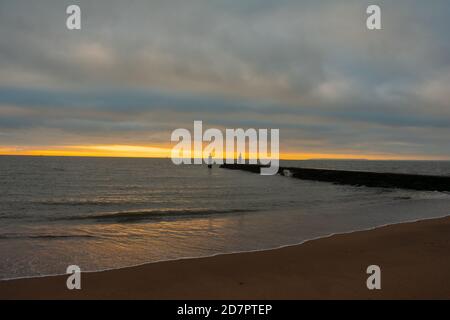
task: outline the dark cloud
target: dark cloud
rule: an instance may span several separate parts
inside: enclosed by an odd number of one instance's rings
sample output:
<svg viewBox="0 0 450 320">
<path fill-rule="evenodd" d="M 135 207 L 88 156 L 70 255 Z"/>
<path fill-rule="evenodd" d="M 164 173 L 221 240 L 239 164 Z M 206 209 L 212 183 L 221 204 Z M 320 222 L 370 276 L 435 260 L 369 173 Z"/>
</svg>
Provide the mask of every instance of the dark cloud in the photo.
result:
<svg viewBox="0 0 450 320">
<path fill-rule="evenodd" d="M 347 0 L 343 1 L 193 0 L 120 1 L 116 0 L 76 1 L 82 8 L 82 31 L 65 30 L 65 8 L 74 1 L 0 1 L 0 140 L 1 145 L 74 144 L 121 141 L 132 144 L 168 141 L 170 131 L 181 126 L 190 128 L 193 120 L 203 120 L 212 126 L 274 127 L 281 129 L 283 148 L 299 152 L 340 152 L 427 155 L 450 158 L 450 147 L 446 138 L 450 133 L 450 43 L 448 39 L 450 4 L 443 0 L 426 3 L 418 0 L 378 1 L 382 8 L 383 30 L 372 33 L 365 29 L 365 8 L 371 1 Z"/>
</svg>

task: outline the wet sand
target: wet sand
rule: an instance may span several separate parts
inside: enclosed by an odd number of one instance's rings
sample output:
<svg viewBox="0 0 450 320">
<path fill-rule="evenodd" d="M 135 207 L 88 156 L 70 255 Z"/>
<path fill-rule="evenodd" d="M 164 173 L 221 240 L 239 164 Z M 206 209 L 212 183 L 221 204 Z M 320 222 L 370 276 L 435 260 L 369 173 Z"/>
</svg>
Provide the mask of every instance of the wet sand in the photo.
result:
<svg viewBox="0 0 450 320">
<path fill-rule="evenodd" d="M 67 276 L 60 276 L 4 281 L 0 281 L 0 299 L 405 299 L 450 299 L 450 217 L 382 227 L 374 230 L 351 233 L 310 241 L 300 245 L 265 251 L 222 255 L 212 257 L 163 262 L 109 271 L 82 274 L 81 283 L 83 289 L 70 291 L 66 287 Z M 368 290 L 366 286 L 366 268 L 373 264 L 381 266 L 381 290 Z"/>
</svg>

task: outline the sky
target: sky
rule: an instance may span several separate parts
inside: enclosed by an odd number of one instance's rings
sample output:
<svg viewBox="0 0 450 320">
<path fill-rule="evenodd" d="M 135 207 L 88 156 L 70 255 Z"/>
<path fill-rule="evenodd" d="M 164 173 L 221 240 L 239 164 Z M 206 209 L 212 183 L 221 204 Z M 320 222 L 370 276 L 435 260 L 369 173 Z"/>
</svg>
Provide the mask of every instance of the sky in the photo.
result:
<svg viewBox="0 0 450 320">
<path fill-rule="evenodd" d="M 421 1 L 417 0 L 376 1 L 346 0 L 239 0 L 111 0 L 81 1 L 70 0 L 12 1 L 0 0 L 0 154 L 47 155 L 151 156 L 162 157 L 170 155 L 170 133 L 177 128 L 192 129 L 194 120 L 202 120 L 205 128 L 280 128 L 281 158 L 446 159 L 450 159 L 450 26 L 450 2 L 446 0 Z M 382 30 L 369 31 L 366 27 L 366 7 L 371 4 L 379 4 L 382 14 Z M 79 4 L 82 14 L 82 30 L 66 29 L 66 6 Z"/>
</svg>

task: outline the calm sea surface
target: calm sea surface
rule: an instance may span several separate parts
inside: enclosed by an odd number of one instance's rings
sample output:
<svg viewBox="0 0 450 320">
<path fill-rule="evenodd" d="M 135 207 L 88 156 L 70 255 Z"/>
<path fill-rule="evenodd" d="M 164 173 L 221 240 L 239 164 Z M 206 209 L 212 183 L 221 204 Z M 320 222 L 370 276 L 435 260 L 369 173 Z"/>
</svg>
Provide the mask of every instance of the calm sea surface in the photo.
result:
<svg viewBox="0 0 450 320">
<path fill-rule="evenodd" d="M 213 255 L 220 253 L 266 249 L 293 244 L 335 233 L 365 229 L 387 224 L 450 215 L 450 193 L 342 186 L 319 182 L 305 181 L 279 176 L 262 176 L 251 173 L 214 168 L 210 171 L 204 166 L 175 166 L 169 159 L 79 158 L 51 157 L 0 157 L 0 279 L 64 273 L 68 265 L 76 264 L 86 271 L 109 269 L 163 260 Z M 283 162 L 283 165 L 302 167 L 441 175 L 450 175 L 450 162 L 414 161 L 359 161 L 312 160 Z"/>
</svg>

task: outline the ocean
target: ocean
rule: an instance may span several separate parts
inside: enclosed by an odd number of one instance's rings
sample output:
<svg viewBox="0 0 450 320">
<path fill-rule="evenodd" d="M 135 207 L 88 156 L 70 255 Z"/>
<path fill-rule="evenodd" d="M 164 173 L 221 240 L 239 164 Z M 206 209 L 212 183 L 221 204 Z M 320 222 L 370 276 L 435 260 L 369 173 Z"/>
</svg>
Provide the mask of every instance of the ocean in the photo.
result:
<svg viewBox="0 0 450 320">
<path fill-rule="evenodd" d="M 168 159 L 45 157 L 27 157 L 1 156 L 0 162 L 0 279 L 8 279 L 65 273 L 67 266 L 78 265 L 82 271 L 94 271 L 132 266 L 151 262 L 245 251 L 261 250 L 296 244 L 309 240 L 334 234 L 368 229 L 384 225 L 450 215 L 450 193 L 347 186 L 321 182 L 306 181 L 280 176 L 263 176 L 246 172 L 221 169 L 216 166 L 211 170 L 202 165 L 188 165 L 176 166 Z M 376 161 L 354 160 L 309 160 L 305 161 L 283 161 L 282 165 L 300 167 L 442 175 L 450 176 L 450 161 Z"/>
</svg>

